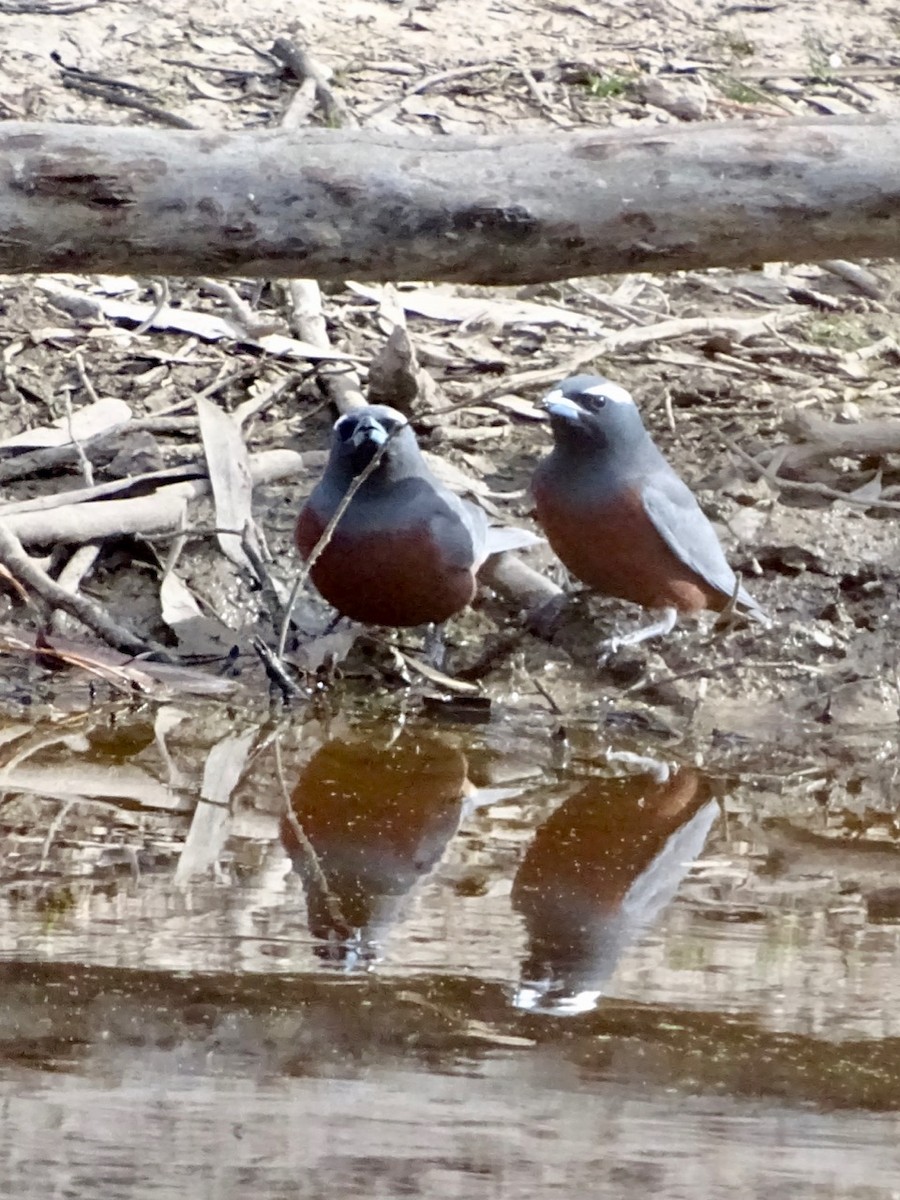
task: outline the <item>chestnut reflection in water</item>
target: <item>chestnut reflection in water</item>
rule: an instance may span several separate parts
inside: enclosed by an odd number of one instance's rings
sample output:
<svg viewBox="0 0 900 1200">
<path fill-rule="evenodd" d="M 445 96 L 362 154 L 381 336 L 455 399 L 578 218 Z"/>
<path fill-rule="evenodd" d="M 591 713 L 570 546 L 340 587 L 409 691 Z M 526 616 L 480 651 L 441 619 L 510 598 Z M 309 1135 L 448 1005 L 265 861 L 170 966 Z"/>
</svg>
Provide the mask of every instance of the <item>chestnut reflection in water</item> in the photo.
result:
<svg viewBox="0 0 900 1200">
<path fill-rule="evenodd" d="M 515 1002 L 518 1007 L 561 1015 L 581 1013 L 593 1007 L 614 970 L 621 953 L 672 899 L 683 877 L 701 851 L 719 808 L 709 799 L 707 781 L 692 769 L 681 769 L 661 783 L 649 775 L 591 779 L 578 793 L 565 802 L 538 830 L 517 873 L 511 899 L 524 920 L 530 945 Z"/>
<path fill-rule="evenodd" d="M 291 798 L 292 813 L 281 820 L 281 838 L 306 893 L 310 933 L 327 943 L 316 950 L 322 956 L 349 964 L 373 954 L 372 943 L 379 941 L 396 918 L 401 898 L 437 864 L 459 824 L 467 781 L 467 763 L 462 751 L 435 736 L 419 732 L 402 732 L 389 746 L 382 747 L 363 734 L 326 743 L 305 766 Z"/>
</svg>

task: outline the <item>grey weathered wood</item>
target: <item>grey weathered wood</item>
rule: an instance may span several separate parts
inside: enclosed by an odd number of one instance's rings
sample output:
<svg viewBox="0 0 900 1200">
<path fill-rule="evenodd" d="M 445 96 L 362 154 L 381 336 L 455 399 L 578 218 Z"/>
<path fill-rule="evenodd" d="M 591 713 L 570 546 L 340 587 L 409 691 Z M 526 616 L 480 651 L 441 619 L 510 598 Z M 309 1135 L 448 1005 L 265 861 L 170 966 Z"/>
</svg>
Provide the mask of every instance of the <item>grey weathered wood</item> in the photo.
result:
<svg viewBox="0 0 900 1200">
<path fill-rule="evenodd" d="M 500 284 L 532 282 L 575 275 L 741 264 L 775 259 L 802 260 L 895 255 L 900 247 L 900 122 L 883 118 L 794 122 L 777 119 L 561 134 L 472 138 L 420 137 L 366 130 L 204 132 L 0 122 L 0 271 L 129 272 L 379 279 L 429 278 Z"/>
</svg>

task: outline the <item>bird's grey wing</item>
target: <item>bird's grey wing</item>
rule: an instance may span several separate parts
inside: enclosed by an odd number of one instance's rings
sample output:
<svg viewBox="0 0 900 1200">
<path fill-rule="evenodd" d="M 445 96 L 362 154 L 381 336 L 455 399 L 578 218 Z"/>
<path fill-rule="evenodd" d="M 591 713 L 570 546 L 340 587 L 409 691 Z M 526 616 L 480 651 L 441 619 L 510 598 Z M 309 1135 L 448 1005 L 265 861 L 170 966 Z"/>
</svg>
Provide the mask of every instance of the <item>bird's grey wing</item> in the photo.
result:
<svg viewBox="0 0 900 1200">
<path fill-rule="evenodd" d="M 486 512 L 480 506 L 463 499 L 430 479 L 404 480 L 404 499 L 417 524 L 424 522 L 442 548 L 448 565 L 477 571 L 491 555 L 540 543 L 543 539 L 527 530 L 510 527 L 490 526 Z"/>
<path fill-rule="evenodd" d="M 484 559 L 488 527 L 486 514 L 478 507 L 470 504 L 446 489 L 430 487 L 427 491 L 423 488 L 416 509 L 416 520 L 426 524 L 436 543 L 440 545 L 447 564 L 462 569 L 476 570 Z"/>
<path fill-rule="evenodd" d="M 665 473 L 659 471 L 642 487 L 641 494 L 644 508 L 659 533 L 676 556 L 711 585 L 728 597 L 734 593 L 736 577 L 726 558 L 714 529 L 687 485 L 668 468 Z M 762 611 L 742 586 L 737 596 L 739 603 L 755 614 Z"/>
</svg>

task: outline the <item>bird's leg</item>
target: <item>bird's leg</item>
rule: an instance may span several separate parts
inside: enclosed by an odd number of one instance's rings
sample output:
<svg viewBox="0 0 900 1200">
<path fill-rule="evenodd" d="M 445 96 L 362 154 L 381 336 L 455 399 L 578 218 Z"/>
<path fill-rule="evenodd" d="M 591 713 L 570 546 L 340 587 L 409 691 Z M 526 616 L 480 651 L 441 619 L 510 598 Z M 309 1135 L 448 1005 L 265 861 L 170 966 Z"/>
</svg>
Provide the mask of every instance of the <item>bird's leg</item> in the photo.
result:
<svg viewBox="0 0 900 1200">
<path fill-rule="evenodd" d="M 599 660 L 601 664 L 605 662 L 622 647 L 637 645 L 657 636 L 664 636 L 673 630 L 677 622 L 678 615 L 676 607 L 667 606 L 661 612 L 660 618 L 651 624 L 641 627 L 627 634 L 610 638 L 601 643 Z"/>
<path fill-rule="evenodd" d="M 327 636 L 334 632 L 341 621 L 345 619 L 342 613 L 338 612 L 336 614 L 328 624 L 323 632 L 318 636 Z"/>
<path fill-rule="evenodd" d="M 426 662 L 437 670 L 443 670 L 446 654 L 446 648 L 444 638 L 444 627 L 443 623 L 438 624 L 430 623 L 425 630 L 423 648 L 423 656 Z"/>
<path fill-rule="evenodd" d="M 725 607 L 717 616 L 714 627 L 715 633 L 724 633 L 729 631 L 736 625 L 740 623 L 742 615 L 737 607 L 741 588 L 742 578 L 740 572 L 736 572 L 733 591 Z"/>
</svg>

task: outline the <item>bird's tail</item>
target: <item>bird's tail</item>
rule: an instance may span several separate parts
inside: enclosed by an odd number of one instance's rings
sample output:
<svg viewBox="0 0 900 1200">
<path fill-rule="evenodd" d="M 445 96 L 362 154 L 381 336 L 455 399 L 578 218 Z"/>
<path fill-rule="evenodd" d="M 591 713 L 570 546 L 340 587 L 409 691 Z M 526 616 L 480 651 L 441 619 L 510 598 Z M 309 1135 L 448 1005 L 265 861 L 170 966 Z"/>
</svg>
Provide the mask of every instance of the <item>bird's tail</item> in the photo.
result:
<svg viewBox="0 0 900 1200">
<path fill-rule="evenodd" d="M 545 543 L 545 539 L 529 530 L 512 526 L 489 526 L 487 533 L 485 558 L 505 552 L 523 549 Z"/>
</svg>

